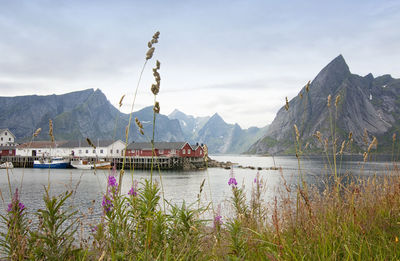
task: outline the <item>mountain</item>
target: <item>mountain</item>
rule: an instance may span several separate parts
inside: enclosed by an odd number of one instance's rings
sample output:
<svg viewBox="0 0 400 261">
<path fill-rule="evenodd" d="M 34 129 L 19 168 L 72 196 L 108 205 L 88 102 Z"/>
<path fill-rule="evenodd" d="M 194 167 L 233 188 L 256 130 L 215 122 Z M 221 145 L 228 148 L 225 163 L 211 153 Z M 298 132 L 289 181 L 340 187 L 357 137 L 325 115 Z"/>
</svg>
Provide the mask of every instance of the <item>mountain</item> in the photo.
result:
<svg viewBox="0 0 400 261">
<path fill-rule="evenodd" d="M 88 137 L 92 139 L 110 139 L 110 137 L 115 137 L 119 139 L 125 140 L 125 129 L 129 121 L 129 114 L 125 114 L 120 112 L 109 102 L 104 94 L 99 90 L 88 89 L 88 90 L 81 91 L 60 95 L 39 96 L 35 95 L 29 96 L 7 97 L 0 97 L 0 106 L 4 109 L 0 115 L 0 128 L 9 128 L 19 140 L 29 140 L 33 132 L 38 128 L 42 128 L 42 131 L 36 139 L 48 140 L 49 119 L 53 120 L 54 135 L 57 140 L 71 140 L 84 139 Z M 184 140 L 184 136 L 179 124 L 178 120 L 172 120 L 163 114 L 158 114 L 156 118 L 155 141 L 180 141 Z M 133 118 L 131 122 L 129 137 L 129 141 L 148 141 L 152 135 L 153 110 L 151 106 L 134 113 L 133 117 L 137 118 L 142 122 L 147 138 L 139 133 Z"/>
<path fill-rule="evenodd" d="M 323 139 L 331 137 L 331 130 L 335 130 L 338 146 L 347 139 L 350 132 L 352 132 L 354 143 L 354 152 L 359 152 L 366 149 L 373 136 L 377 137 L 381 148 L 390 146 L 393 133 L 398 132 L 400 125 L 400 79 L 394 79 L 389 75 L 385 75 L 375 78 L 370 73 L 364 77 L 351 73 L 342 55 L 339 55 L 326 66 L 321 71 L 309 85 L 309 92 L 304 86 L 296 97 L 290 100 L 288 112 L 283 106 L 278 112 L 265 135 L 250 147 L 248 152 L 260 154 L 277 154 L 294 153 L 294 125 L 296 124 L 299 130 L 300 138 L 304 144 L 309 143 L 311 150 L 320 151 L 324 146 L 312 136 L 318 131 L 323 134 Z M 331 94 L 331 107 L 327 106 L 327 96 Z M 369 135 L 363 139 L 365 129 Z M 340 94 L 339 102 L 335 104 L 336 98 Z"/>
<path fill-rule="evenodd" d="M 205 125 L 210 118 L 209 116 L 203 117 L 195 117 L 188 115 L 187 115 L 180 111 L 176 109 L 172 112 L 172 113 L 167 116 L 171 119 L 177 119 L 179 122 L 184 135 L 186 140 L 192 143 L 196 142 L 193 138 L 197 135 L 198 131 Z"/>
<path fill-rule="evenodd" d="M 211 117 L 195 117 L 188 115 L 176 110 L 168 116 L 171 119 L 177 119 L 179 122 L 186 138 L 193 143 L 202 143 L 207 144 L 210 153 L 244 153 L 250 146 L 252 144 L 259 139 L 266 130 L 266 127 L 260 129 L 256 127 L 252 127 L 244 131 L 238 124 L 227 124 L 217 112 Z"/>
</svg>

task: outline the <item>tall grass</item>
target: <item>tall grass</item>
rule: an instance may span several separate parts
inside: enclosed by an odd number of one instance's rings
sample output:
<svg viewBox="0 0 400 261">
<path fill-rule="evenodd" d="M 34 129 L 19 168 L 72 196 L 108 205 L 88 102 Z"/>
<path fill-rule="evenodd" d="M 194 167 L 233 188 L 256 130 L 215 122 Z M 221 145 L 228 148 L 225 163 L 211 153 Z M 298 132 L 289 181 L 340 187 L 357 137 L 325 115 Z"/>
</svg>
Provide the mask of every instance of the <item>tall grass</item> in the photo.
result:
<svg viewBox="0 0 400 261">
<path fill-rule="evenodd" d="M 1 215 L 0 250 L 4 258 L 15 260 L 29 259 L 34 260 L 363 260 L 396 260 L 400 258 L 399 238 L 400 234 L 400 173 L 395 162 L 384 176 L 365 179 L 355 177 L 349 182 L 345 182 L 340 178 L 341 166 L 337 167 L 337 156 L 342 155 L 345 149 L 351 150 L 352 135 L 340 143 L 336 137 L 335 128 L 339 98 L 335 100 L 335 118 L 330 113 L 331 145 L 318 131 L 314 136 L 324 149 L 331 169 L 330 174 L 334 182 L 328 182 L 323 189 L 304 182 L 305 171 L 301 167 L 302 156 L 307 146 L 302 146 L 301 131 L 294 125 L 294 137 L 299 167 L 299 179 L 297 184 L 288 184 L 282 174 L 282 184 L 274 198 L 268 202 L 266 196 L 267 184 L 260 173 L 255 173 L 250 194 L 246 193 L 246 189 L 238 185 L 233 168 L 226 181 L 231 190 L 231 197 L 227 199 L 231 215 L 225 216 L 220 207 L 214 208 L 214 204 L 201 203 L 205 180 L 199 186 L 199 193 L 196 201 L 189 204 L 184 201 L 179 204 L 174 204 L 164 199 L 161 171 L 158 167 L 160 184 L 153 177 L 153 168 L 156 157 L 154 143 L 156 118 L 160 108 L 157 98 L 160 86 L 159 60 L 152 72 L 156 82 L 151 88 L 154 98 L 153 128 L 150 141 L 152 145 L 152 165 L 150 178 L 135 182 L 132 175 L 132 184 L 128 194 L 123 194 L 121 190 L 124 172 L 112 170 L 107 178 L 107 184 L 102 202 L 102 214 L 97 223 L 91 225 L 91 231 L 84 237 L 77 237 L 77 231 L 83 227 L 77 207 L 70 207 L 69 203 L 73 190 L 54 196 L 50 195 L 48 187 L 44 189 L 43 208 L 33 211 L 20 200 L 18 188 L 11 197 L 11 184 L 9 184 L 11 201 L 5 214 Z M 135 93 L 134 101 L 144 68 L 154 52 L 153 44 L 158 42 L 158 32 L 148 44 L 149 48 Z M 367 161 L 378 142 L 374 138 L 365 153 Z M 139 119 L 135 118 L 139 131 L 145 135 Z M 37 223 L 28 218 L 28 213 L 34 213 Z M 126 129 L 126 140 L 129 135 L 130 121 Z M 205 161 L 207 165 L 208 152 L 205 146 Z M 207 171 L 207 178 L 211 194 L 210 179 Z M 393 137 L 393 151 L 395 151 L 395 137 Z M 212 216 L 211 221 L 203 216 Z"/>
</svg>

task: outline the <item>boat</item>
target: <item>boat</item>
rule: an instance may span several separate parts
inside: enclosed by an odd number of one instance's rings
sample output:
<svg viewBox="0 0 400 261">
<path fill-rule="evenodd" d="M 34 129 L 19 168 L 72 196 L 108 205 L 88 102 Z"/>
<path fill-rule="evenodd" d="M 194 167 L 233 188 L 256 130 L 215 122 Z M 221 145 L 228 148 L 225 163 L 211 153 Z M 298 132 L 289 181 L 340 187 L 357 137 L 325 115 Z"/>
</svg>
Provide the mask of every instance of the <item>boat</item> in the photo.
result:
<svg viewBox="0 0 400 261">
<path fill-rule="evenodd" d="M 71 161 L 71 166 L 78 169 L 110 169 L 111 167 L 111 162 L 102 160 L 98 160 L 94 162 L 91 162 L 85 159 L 75 159 Z"/>
<path fill-rule="evenodd" d="M 1 164 L 0 165 L 0 169 L 10 169 L 14 168 L 13 164 L 11 163 L 13 162 L 5 162 Z"/>
<path fill-rule="evenodd" d="M 62 157 L 54 157 L 52 158 L 43 158 L 39 160 L 34 160 L 33 168 L 54 168 L 58 169 L 67 168 L 69 165 L 70 164 L 69 159 L 66 159 Z"/>
</svg>

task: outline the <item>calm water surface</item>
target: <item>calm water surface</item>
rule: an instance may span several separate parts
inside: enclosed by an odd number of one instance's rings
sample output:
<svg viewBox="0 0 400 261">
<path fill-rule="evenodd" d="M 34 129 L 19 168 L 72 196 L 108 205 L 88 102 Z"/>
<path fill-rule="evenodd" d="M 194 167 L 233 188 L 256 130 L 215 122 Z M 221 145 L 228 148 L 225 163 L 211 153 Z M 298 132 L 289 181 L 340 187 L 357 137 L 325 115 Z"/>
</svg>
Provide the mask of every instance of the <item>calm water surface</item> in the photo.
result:
<svg viewBox="0 0 400 261">
<path fill-rule="evenodd" d="M 245 185 L 249 194 L 254 183 L 254 179 L 258 173 L 266 183 L 266 201 L 276 196 L 276 189 L 282 185 L 282 176 L 290 184 L 296 184 L 299 176 L 298 162 L 296 158 L 288 156 L 282 157 L 239 156 L 231 155 L 216 155 L 211 157 L 219 161 L 231 161 L 239 165 L 266 168 L 273 166 L 281 167 L 281 170 L 259 170 L 244 169 L 235 167 L 232 171 L 218 168 L 210 168 L 206 171 L 166 171 L 162 172 L 162 177 L 165 199 L 173 203 L 180 203 L 184 200 L 189 203 L 196 201 L 200 185 L 204 179 L 205 183 L 202 196 L 202 202 L 212 201 L 217 204 L 225 204 L 227 199 L 231 196 L 231 190 L 227 183 L 232 172 L 240 184 Z M 91 170 L 61 169 L 56 170 L 34 169 L 12 169 L 8 172 L 13 192 L 17 186 L 21 188 L 20 192 L 22 200 L 29 210 L 35 210 L 42 207 L 44 189 L 50 178 L 51 192 L 54 196 L 71 189 L 75 191 L 73 199 L 71 203 L 85 214 L 90 207 L 94 207 L 95 213 L 88 218 L 95 219 L 101 214 L 101 204 L 102 196 L 106 187 L 106 181 L 110 171 L 100 170 L 95 171 Z M 381 175 L 394 166 L 387 162 L 363 163 L 354 158 L 343 161 L 340 169 L 341 175 L 355 175 L 363 177 L 368 177 L 372 175 Z M 300 163 L 301 171 L 307 183 L 321 185 L 329 174 L 329 162 L 320 157 L 302 159 Z M 5 211 L 9 202 L 9 190 L 6 169 L 0 169 L 0 187 L 3 198 L 1 212 Z M 122 186 L 122 192 L 127 193 L 132 183 L 132 174 L 127 171 Z M 150 177 L 150 172 L 135 170 L 133 174 L 133 179 L 139 181 Z M 160 183 L 159 173 L 154 173 L 153 177 Z"/>
</svg>

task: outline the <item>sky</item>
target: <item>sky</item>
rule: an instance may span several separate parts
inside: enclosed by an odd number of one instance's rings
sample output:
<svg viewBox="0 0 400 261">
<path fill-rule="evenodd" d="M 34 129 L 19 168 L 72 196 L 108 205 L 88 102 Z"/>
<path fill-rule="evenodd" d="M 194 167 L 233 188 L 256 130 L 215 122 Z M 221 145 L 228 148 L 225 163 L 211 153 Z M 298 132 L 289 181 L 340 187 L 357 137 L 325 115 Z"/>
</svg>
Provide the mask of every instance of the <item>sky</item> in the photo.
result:
<svg viewBox="0 0 400 261">
<path fill-rule="evenodd" d="M 160 31 L 160 37 L 153 57 L 146 66 L 134 106 L 134 111 L 153 104 L 154 98 L 150 90 L 153 79 L 152 72 L 156 59 L 160 61 L 161 88 L 157 99 L 160 103 L 161 113 L 167 115 L 176 109 L 193 116 L 210 116 L 217 112 L 227 123 L 237 123 L 243 128 L 254 126 L 262 127 L 272 122 L 278 110 L 284 105 L 285 97 L 293 98 L 308 81 L 313 79 L 323 67 L 341 53 L 344 57 L 352 73 L 363 75 L 371 73 L 375 76 L 389 74 L 400 79 L 400 1 L 368 0 L 309 1 L 283 0 L 279 1 L 235 0 L 226 1 L 212 0 L 195 1 L 189 0 L 128 1 L 76 0 L 0 0 L 0 96 L 41 95 L 61 94 L 91 88 L 101 90 L 116 107 L 122 95 L 126 95 L 121 111 L 128 113 L 131 109 L 134 94 L 147 49 L 147 43 L 156 31 Z"/>
</svg>

